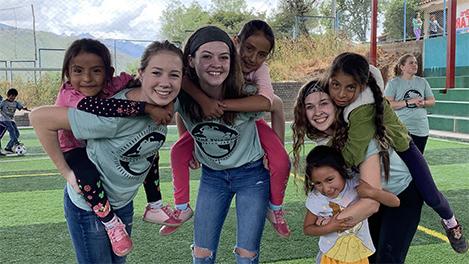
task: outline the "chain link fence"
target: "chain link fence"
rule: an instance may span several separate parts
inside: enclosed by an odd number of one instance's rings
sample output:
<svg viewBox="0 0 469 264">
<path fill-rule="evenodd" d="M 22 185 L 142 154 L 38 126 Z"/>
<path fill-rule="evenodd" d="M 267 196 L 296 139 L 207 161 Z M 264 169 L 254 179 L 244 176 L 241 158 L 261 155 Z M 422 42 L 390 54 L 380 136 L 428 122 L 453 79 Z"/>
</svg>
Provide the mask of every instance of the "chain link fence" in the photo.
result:
<svg viewBox="0 0 469 264">
<path fill-rule="evenodd" d="M 16 4 L 22 1 L 3 0 L 7 3 L 0 8 L 0 92 L 3 96 L 9 87 L 21 88 L 22 94 L 30 94 L 27 98 L 28 103 L 33 103 L 45 94 L 42 86 L 46 85 L 56 92 L 60 84 L 60 73 L 65 49 L 77 38 L 90 37 L 98 39 L 108 47 L 112 55 L 112 62 L 117 72 L 125 71 L 131 73 L 136 73 L 139 58 L 147 44 L 158 37 L 158 29 L 153 25 L 160 21 L 156 18 L 154 23 L 143 22 L 137 18 L 151 12 L 150 18 L 165 11 L 161 4 L 166 0 L 156 0 L 152 3 L 141 0 L 135 2 L 136 9 L 122 13 L 116 10 L 99 10 L 92 1 L 78 1 L 65 4 L 62 0 L 31 0 L 31 4 Z M 354 42 L 369 42 L 371 33 L 371 0 L 317 0 L 307 2 L 312 3 L 308 13 L 296 16 L 287 26 L 291 32 L 283 33 L 275 32 L 277 37 L 299 38 L 304 35 L 321 38 L 329 32 L 335 36 L 343 37 Z M 379 1 L 378 30 L 379 41 L 407 41 L 445 35 L 447 15 L 444 9 L 445 0 L 390 0 L 388 1 Z M 469 0 L 458 0 L 458 19 L 456 23 L 458 33 L 469 32 Z M 260 0 L 255 2 L 255 9 L 263 10 L 274 9 L 281 1 Z M 91 23 L 86 23 L 86 19 L 100 20 L 99 27 Z M 72 32 L 72 27 L 80 28 L 81 32 Z M 87 15 L 73 16 L 81 12 Z M 193 32 L 187 28 L 187 35 Z M 124 36 L 123 31 L 131 33 Z M 278 14 L 271 12 L 270 17 Z M 274 31 L 278 30 L 273 22 Z M 190 1 L 182 1 L 186 4 Z M 311 45 L 315 45 L 315 39 Z"/>
</svg>

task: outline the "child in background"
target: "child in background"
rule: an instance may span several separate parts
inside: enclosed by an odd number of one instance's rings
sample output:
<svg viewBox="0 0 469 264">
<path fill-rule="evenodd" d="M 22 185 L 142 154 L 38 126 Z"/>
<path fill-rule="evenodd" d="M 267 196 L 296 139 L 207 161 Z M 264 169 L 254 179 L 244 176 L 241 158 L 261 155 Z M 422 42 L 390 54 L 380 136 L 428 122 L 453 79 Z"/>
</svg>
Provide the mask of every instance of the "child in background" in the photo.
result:
<svg viewBox="0 0 469 264">
<path fill-rule="evenodd" d="M 348 167 L 357 166 L 364 160 L 370 139 L 377 137 L 381 150 L 388 149 L 385 138 L 389 137 L 389 143 L 396 151 L 408 168 L 424 201 L 442 218 L 441 222 L 453 249 L 460 254 L 468 251 L 468 245 L 463 235 L 463 230 L 456 218 L 447 200 L 437 188 L 429 169 L 428 165 L 422 155 L 408 135 L 408 131 L 398 118 L 390 106 L 389 102 L 383 98 L 382 92 L 383 88 L 379 86 L 370 71 L 369 63 L 362 55 L 346 52 L 337 56 L 334 60 L 327 76 L 327 88 L 331 98 L 344 114 L 340 117 L 349 125 L 338 131 L 334 138 L 333 145 L 341 150 Z"/>
<path fill-rule="evenodd" d="M 415 16 L 412 20 L 413 29 L 416 40 L 420 40 L 422 26 L 423 24 L 423 22 L 420 17 L 420 13 L 418 11 Z"/>
<path fill-rule="evenodd" d="M 368 263 L 368 257 L 375 251 L 366 219 L 353 226 L 347 224 L 348 219 L 337 219 L 337 215 L 345 208 L 358 199 L 358 194 L 355 188 L 358 186 L 359 180 L 348 175 L 343 158 L 339 152 L 330 147 L 324 145 L 315 147 L 306 157 L 304 189 L 307 196 L 306 205 L 308 210 L 305 217 L 303 230 L 305 235 L 320 236 L 319 243 L 320 250 L 317 259 L 317 263 Z M 376 195 L 371 198 L 389 206 L 399 206 L 399 199 L 392 193 L 374 188 L 367 184 L 360 184 L 361 191 L 365 193 L 365 189 L 371 189 L 366 192 Z"/>
<path fill-rule="evenodd" d="M 285 126 L 285 121 L 282 101 L 278 96 L 274 95 L 268 68 L 265 62 L 275 46 L 275 39 L 272 29 L 266 22 L 259 20 L 253 20 L 246 23 L 238 35 L 234 38 L 241 60 L 241 65 L 244 76 L 245 82 L 256 85 L 258 90 L 256 95 L 240 99 L 226 99 L 221 101 L 210 98 L 196 86 L 186 79 L 183 83 L 183 89 L 191 95 L 200 105 L 205 116 L 200 118 L 219 118 L 226 111 L 246 112 L 257 111 L 271 111 L 273 131 L 263 119 L 256 121 L 257 128 L 262 146 L 266 154 L 268 165 L 271 175 L 270 179 L 271 187 L 270 206 L 267 213 L 267 218 L 272 224 L 276 232 L 282 237 L 289 237 L 290 232 L 282 207 L 286 187 L 289 175 L 290 167 L 288 154 L 283 146 Z M 185 129 L 180 130 L 181 137 L 171 148 L 171 165 L 173 177 L 176 212 L 182 222 L 187 221 L 192 215 L 192 210 L 189 205 L 189 167 L 196 168 L 198 162 L 193 158 L 194 140 Z M 174 232 L 177 227 L 163 227 L 159 233 L 163 235 L 168 235 Z"/>
<path fill-rule="evenodd" d="M 19 138 L 20 134 L 16 124 L 14 120 L 14 115 L 17 110 L 25 110 L 30 111 L 15 99 L 18 95 L 18 91 L 14 88 L 10 88 L 7 92 L 7 96 L 5 100 L 0 100 L 0 141 L 6 130 L 9 132 L 10 139 L 6 146 L 4 150 L 8 153 L 14 153 L 14 148 L 16 145 L 20 145 Z"/>
<path fill-rule="evenodd" d="M 2 150 L 1 145 L 1 140 L 3 137 L 6 131 L 6 129 L 0 122 L 0 156 L 4 156 L 6 155 L 2 152 L 1 148 Z M 0 94 L 0 104 L 3 100 L 3 98 Z"/>
<path fill-rule="evenodd" d="M 122 72 L 118 77 L 113 77 L 114 70 L 111 65 L 110 53 L 106 46 L 96 40 L 88 39 L 81 39 L 73 42 L 66 52 L 62 70 L 62 78 L 64 82 L 57 97 L 56 105 L 75 108 L 102 116 L 113 117 L 128 117 L 143 114 L 145 110 L 161 117 L 157 123 L 166 124 L 171 118 L 171 113 L 167 114 L 168 110 L 152 105 L 134 101 L 102 98 L 108 98 L 134 82 L 132 76 Z M 115 254 L 121 256 L 128 254 L 132 248 L 132 242 L 119 218 L 113 211 L 103 187 L 98 170 L 89 159 L 86 150 L 86 143 L 76 139 L 71 131 L 60 130 L 58 134 L 60 145 L 68 164 L 75 174 L 76 180 L 73 175 L 64 175 L 67 181 L 77 192 L 81 193 L 96 215 L 105 226 Z M 160 156 L 156 155 L 149 160 L 152 164 L 144 183 L 148 203 L 143 218 L 146 221 L 159 224 L 176 225 L 180 223 L 172 215 L 171 207 L 163 205 L 159 185 L 158 162 Z"/>
</svg>

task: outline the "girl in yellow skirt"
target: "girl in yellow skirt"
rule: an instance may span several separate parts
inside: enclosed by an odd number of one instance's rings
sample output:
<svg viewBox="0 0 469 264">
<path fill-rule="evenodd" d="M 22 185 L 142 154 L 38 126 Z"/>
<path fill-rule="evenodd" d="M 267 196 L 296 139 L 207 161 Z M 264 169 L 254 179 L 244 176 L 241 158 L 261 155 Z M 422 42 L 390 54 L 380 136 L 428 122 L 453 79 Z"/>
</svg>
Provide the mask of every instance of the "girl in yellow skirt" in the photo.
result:
<svg viewBox="0 0 469 264">
<path fill-rule="evenodd" d="M 352 177 L 346 168 L 344 159 L 340 153 L 328 146 L 317 146 L 307 155 L 305 173 L 305 191 L 307 195 L 306 206 L 308 210 L 304 222 L 304 235 L 319 236 L 319 252 L 316 263 L 327 264 L 351 263 L 355 264 L 368 263 L 368 256 L 372 255 L 375 251 L 366 219 L 355 225 L 349 223 L 351 218 L 337 219 L 337 215 L 345 208 L 359 199 L 359 193 L 375 200 L 388 206 L 399 206 L 400 201 L 394 194 L 371 186 L 357 177 Z"/>
</svg>

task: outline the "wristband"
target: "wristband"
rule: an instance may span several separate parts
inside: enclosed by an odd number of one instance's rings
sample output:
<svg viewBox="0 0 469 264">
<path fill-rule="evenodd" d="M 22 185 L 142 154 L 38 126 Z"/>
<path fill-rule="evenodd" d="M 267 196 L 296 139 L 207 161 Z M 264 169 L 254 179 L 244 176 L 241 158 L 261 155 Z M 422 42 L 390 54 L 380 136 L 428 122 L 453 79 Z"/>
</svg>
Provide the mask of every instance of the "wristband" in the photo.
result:
<svg viewBox="0 0 469 264">
<path fill-rule="evenodd" d="M 405 101 L 406 107 L 410 107 L 409 106 L 407 98 Z"/>
</svg>

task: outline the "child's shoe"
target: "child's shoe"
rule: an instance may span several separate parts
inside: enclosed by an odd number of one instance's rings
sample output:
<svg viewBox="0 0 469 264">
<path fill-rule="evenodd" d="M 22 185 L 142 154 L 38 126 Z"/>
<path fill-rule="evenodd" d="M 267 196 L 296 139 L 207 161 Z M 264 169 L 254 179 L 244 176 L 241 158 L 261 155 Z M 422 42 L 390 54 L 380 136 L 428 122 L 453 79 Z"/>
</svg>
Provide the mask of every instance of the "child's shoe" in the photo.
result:
<svg viewBox="0 0 469 264">
<path fill-rule="evenodd" d="M 3 150 L 5 150 L 7 154 L 14 153 L 12 149 L 10 148 L 6 148 Z"/>
<path fill-rule="evenodd" d="M 284 219 L 284 214 L 283 209 L 277 210 L 273 210 L 269 208 L 268 209 L 267 214 L 266 216 L 273 226 L 273 227 L 280 237 L 287 238 L 290 236 L 290 230 L 287 222 L 285 218 Z"/>
<path fill-rule="evenodd" d="M 174 213 L 170 207 L 169 205 L 164 206 L 160 208 L 152 208 L 148 205 L 147 205 L 143 216 L 143 220 L 149 222 L 157 224 L 172 226 L 179 226 L 182 222 L 179 220 L 173 215 Z"/>
<path fill-rule="evenodd" d="M 453 249 L 458 253 L 464 253 L 468 251 L 468 244 L 463 234 L 463 229 L 462 227 L 457 220 L 455 220 L 459 223 L 454 227 L 452 228 L 448 228 L 442 218 L 441 222 L 446 232 L 446 234 Z"/>
<path fill-rule="evenodd" d="M 128 254 L 132 250 L 133 246 L 132 241 L 127 232 L 125 228 L 125 224 L 123 224 L 121 220 L 116 216 L 115 220 L 110 220 L 113 222 L 106 225 L 109 225 L 105 227 L 106 230 L 111 243 L 113 252 L 118 256 L 124 256 Z"/>
<path fill-rule="evenodd" d="M 185 222 L 189 220 L 193 215 L 193 211 L 189 205 L 188 208 L 184 210 L 175 209 L 174 212 L 173 216 L 174 216 L 180 221 L 181 225 Z M 160 228 L 159 233 L 162 236 L 166 236 L 171 234 L 175 232 L 181 226 L 172 226 L 164 225 Z"/>
</svg>

